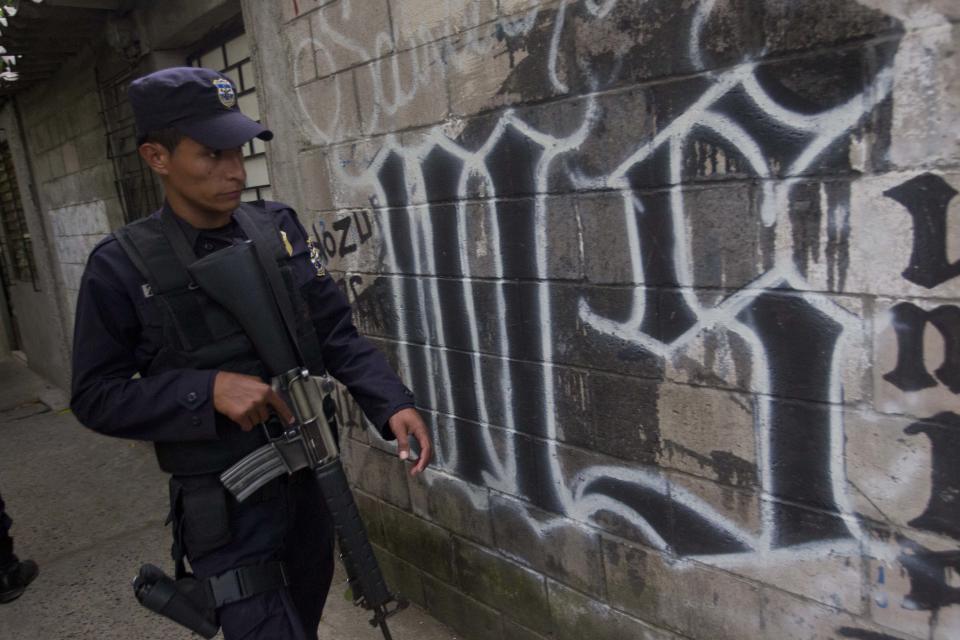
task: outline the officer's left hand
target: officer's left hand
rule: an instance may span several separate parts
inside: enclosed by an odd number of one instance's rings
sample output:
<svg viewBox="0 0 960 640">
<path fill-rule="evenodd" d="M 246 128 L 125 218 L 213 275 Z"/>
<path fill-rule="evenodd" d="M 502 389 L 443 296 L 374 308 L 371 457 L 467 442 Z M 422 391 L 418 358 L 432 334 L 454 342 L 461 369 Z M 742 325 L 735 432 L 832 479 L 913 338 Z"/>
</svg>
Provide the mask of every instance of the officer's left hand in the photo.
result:
<svg viewBox="0 0 960 640">
<path fill-rule="evenodd" d="M 405 408 L 397 412 L 389 418 L 388 425 L 398 440 L 398 455 L 401 460 L 407 460 L 410 454 L 408 437 L 413 436 L 419 442 L 420 454 L 417 463 L 411 470 L 411 475 L 416 475 L 422 472 L 428 465 L 432 455 L 432 446 L 427 428 L 422 418 L 417 410 L 413 408 Z"/>
</svg>

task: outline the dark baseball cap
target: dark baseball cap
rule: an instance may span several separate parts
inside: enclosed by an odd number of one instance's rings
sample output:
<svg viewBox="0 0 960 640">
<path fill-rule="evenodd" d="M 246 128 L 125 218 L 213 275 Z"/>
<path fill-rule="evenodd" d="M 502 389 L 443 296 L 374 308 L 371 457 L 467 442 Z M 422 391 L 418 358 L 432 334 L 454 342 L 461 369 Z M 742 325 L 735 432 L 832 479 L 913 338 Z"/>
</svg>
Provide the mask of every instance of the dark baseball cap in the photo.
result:
<svg viewBox="0 0 960 640">
<path fill-rule="evenodd" d="M 273 133 L 262 125 L 243 114 L 238 108 L 236 90 L 229 78 L 211 69 L 192 67 L 176 67 L 160 70 L 134 80 L 129 87 L 128 95 L 135 117 L 138 144 L 142 143 L 149 133 L 171 127 L 202 144 L 215 149 L 235 149 L 255 137 L 265 140 L 273 139 Z"/>
</svg>

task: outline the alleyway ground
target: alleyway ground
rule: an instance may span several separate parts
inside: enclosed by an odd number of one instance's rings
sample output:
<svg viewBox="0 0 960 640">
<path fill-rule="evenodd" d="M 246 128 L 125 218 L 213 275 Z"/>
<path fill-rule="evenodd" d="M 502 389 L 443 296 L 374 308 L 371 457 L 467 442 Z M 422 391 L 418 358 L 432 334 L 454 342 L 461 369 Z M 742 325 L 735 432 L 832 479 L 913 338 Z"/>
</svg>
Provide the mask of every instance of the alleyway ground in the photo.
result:
<svg viewBox="0 0 960 640">
<path fill-rule="evenodd" d="M 167 500 L 165 476 L 157 468 L 150 444 L 106 438 L 81 427 L 67 408 L 67 396 L 60 390 L 46 384 L 17 360 L 1 360 L 0 365 L 0 491 L 15 522 L 12 532 L 19 557 L 37 560 L 41 575 L 18 601 L 0 606 L 0 640 L 110 640 L 114 639 L 171 640 L 198 638 L 175 624 L 149 612 L 135 602 L 130 584 L 139 565 L 149 561 L 170 571 L 168 532 L 163 526 Z M 342 598 L 345 578 L 339 567 L 320 629 L 320 640 L 375 640 L 383 636 L 367 624 L 367 615 Z M 389 621 L 395 640 L 452 640 L 452 631 L 413 606 Z"/>
</svg>

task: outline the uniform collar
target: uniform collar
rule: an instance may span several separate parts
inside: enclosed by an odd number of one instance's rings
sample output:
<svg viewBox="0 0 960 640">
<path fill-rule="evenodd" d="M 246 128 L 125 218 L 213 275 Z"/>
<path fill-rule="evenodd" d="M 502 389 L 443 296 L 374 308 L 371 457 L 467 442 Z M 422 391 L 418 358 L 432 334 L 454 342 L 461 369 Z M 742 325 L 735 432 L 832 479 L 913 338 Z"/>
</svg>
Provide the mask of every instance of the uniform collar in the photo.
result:
<svg viewBox="0 0 960 640">
<path fill-rule="evenodd" d="M 206 232 L 218 235 L 225 229 L 237 226 L 233 216 L 228 224 L 221 227 L 210 229 L 197 229 L 185 220 L 178 216 L 169 204 L 165 199 L 163 206 L 163 212 L 176 222 L 179 227 L 183 232 L 188 242 L 190 247 L 195 248 L 201 234 Z"/>
</svg>

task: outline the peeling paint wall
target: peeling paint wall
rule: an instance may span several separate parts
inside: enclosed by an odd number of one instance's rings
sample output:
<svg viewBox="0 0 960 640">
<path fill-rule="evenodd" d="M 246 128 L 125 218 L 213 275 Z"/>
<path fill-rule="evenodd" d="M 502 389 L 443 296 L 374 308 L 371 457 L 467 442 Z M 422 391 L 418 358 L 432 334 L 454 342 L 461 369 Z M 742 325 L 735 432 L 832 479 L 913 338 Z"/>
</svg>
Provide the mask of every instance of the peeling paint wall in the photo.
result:
<svg viewBox="0 0 960 640">
<path fill-rule="evenodd" d="M 252 2 L 243 3 L 263 81 L 260 112 L 277 135 L 270 151 L 275 194 L 297 207 L 355 308 L 358 325 L 388 353 L 434 427 L 439 459 L 424 479 L 411 480 L 345 395 L 339 404 L 358 496 L 392 584 L 470 638 L 950 638 L 960 633 L 960 219 L 959 10 L 954 3 L 907 0 L 554 0 L 367 0 Z"/>
</svg>

